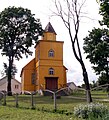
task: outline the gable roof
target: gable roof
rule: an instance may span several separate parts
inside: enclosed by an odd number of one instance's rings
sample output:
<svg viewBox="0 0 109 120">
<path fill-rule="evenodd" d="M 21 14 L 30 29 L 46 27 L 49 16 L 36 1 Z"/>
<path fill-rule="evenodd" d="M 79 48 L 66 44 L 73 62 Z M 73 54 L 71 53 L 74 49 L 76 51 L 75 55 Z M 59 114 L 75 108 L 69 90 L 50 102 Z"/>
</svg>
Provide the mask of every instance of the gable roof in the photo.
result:
<svg viewBox="0 0 109 120">
<path fill-rule="evenodd" d="M 4 76 L 4 77 L 0 79 L 0 86 L 6 83 L 7 81 L 7 76 Z M 19 83 L 20 85 L 21 83 L 19 81 L 14 78 L 11 79 Z"/>
<path fill-rule="evenodd" d="M 68 68 L 64 66 L 62 66 L 66 69 L 64 70 L 68 70 Z"/>
<path fill-rule="evenodd" d="M 26 67 L 33 61 L 35 61 L 35 58 L 34 58 L 24 66 L 21 71 L 20 78 L 22 75 L 22 73 L 25 67 Z"/>
<path fill-rule="evenodd" d="M 14 78 L 11 79 L 17 82 L 17 83 L 21 84 L 21 82 Z"/>
<path fill-rule="evenodd" d="M 77 87 L 74 82 L 68 82 L 67 85 L 70 86 L 68 85 L 72 84 L 76 87 Z"/>
<path fill-rule="evenodd" d="M 49 22 L 45 28 L 44 32 L 56 33 L 55 34 L 57 33 L 55 31 L 50 22 Z"/>
<path fill-rule="evenodd" d="M 4 77 L 0 79 L 0 86 L 6 83 L 6 77 L 8 76 L 4 76 Z"/>
</svg>

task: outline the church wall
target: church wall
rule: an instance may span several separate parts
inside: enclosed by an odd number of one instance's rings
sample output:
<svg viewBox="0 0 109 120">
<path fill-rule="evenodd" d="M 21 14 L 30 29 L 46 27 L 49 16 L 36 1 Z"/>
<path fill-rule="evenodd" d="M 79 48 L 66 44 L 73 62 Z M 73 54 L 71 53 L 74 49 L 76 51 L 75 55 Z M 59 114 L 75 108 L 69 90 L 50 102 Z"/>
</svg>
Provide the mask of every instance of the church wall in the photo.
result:
<svg viewBox="0 0 109 120">
<path fill-rule="evenodd" d="M 52 33 L 46 32 L 45 31 L 43 40 L 49 40 L 56 41 L 56 35 Z"/>
<path fill-rule="evenodd" d="M 63 83 L 65 86 L 66 88 L 67 79 L 67 75 L 66 77 L 67 71 L 66 69 L 63 65 L 63 77 L 64 75 Z"/>
<path fill-rule="evenodd" d="M 44 59 L 45 60 L 45 59 L 53 59 L 54 60 L 55 59 L 55 60 L 62 60 L 62 62 L 63 62 L 63 42 L 57 42 L 55 41 L 55 42 L 51 42 L 49 41 L 48 43 L 47 41 L 40 41 L 40 60 Z M 52 49 L 54 51 L 54 57 L 50 57 L 48 55 L 49 50 L 51 50 Z M 63 63 L 62 63 L 63 64 Z"/>
<path fill-rule="evenodd" d="M 34 91 L 35 87 L 34 83 L 33 85 L 32 82 L 32 73 L 36 72 L 34 70 L 35 67 L 33 66 L 35 65 L 34 62 L 35 62 L 33 58 L 32 62 L 31 60 L 30 63 L 26 65 L 24 69 L 23 68 L 23 73 L 21 77 L 22 77 L 21 80 L 23 77 L 23 85 L 22 85 L 24 90 L 27 91 Z"/>
<path fill-rule="evenodd" d="M 57 61 L 58 60 L 54 60 L 44 59 L 46 60 L 41 60 L 40 63 L 40 65 L 44 65 L 48 66 L 46 65 L 52 66 L 56 66 L 60 67 L 63 66 L 62 61 L 61 60 Z"/>
<path fill-rule="evenodd" d="M 43 86 L 44 90 L 45 89 L 45 85 L 46 81 L 45 82 L 45 77 L 58 77 L 58 88 L 59 88 L 64 84 L 64 80 L 63 67 L 56 66 L 40 66 L 39 71 L 40 72 L 39 77 L 39 84 Z M 49 68 L 51 68 L 52 67 L 54 70 L 54 75 L 49 75 Z"/>
</svg>

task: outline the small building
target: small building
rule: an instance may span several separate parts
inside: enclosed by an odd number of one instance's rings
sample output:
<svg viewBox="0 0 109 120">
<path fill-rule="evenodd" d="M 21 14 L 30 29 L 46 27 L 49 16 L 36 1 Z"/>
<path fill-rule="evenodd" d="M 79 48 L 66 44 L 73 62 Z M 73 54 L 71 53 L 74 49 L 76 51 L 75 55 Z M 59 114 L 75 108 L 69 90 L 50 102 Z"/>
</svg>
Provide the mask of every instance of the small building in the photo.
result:
<svg viewBox="0 0 109 120">
<path fill-rule="evenodd" d="M 12 93 L 15 94 L 16 93 L 21 94 L 21 83 L 17 80 L 14 78 L 12 78 L 11 81 L 11 85 Z M 8 83 L 7 80 L 7 76 L 6 76 L 0 79 L 0 91 L 7 91 L 7 87 Z"/>
<path fill-rule="evenodd" d="M 37 43 L 35 47 L 35 58 L 34 58 L 27 64 L 22 68 L 21 75 L 22 93 L 24 93 L 24 91 L 28 91 L 32 92 L 33 91 L 49 89 L 50 90 L 56 90 L 65 87 L 67 84 L 66 76 L 66 72 L 67 68 L 63 65 L 63 41 L 56 41 L 56 33 L 52 26 L 50 22 L 49 22 L 46 27 L 44 33 L 43 37 Z"/>
<path fill-rule="evenodd" d="M 75 84 L 74 82 L 68 82 L 67 85 L 71 90 L 77 90 L 78 88 Z"/>
</svg>

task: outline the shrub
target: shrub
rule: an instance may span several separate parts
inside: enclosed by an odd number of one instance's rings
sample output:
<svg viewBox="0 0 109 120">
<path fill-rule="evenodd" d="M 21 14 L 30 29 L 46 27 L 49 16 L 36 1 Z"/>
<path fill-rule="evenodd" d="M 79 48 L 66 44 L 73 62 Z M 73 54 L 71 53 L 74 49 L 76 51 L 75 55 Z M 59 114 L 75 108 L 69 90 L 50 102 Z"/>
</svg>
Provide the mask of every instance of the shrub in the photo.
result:
<svg viewBox="0 0 109 120">
<path fill-rule="evenodd" d="M 104 105 L 100 103 L 92 103 L 88 104 L 84 104 L 86 105 L 82 104 L 81 104 L 75 107 L 74 110 L 74 115 L 80 118 L 86 119 L 91 117 L 96 118 L 101 118 L 105 116 L 108 112 L 107 106 Z"/>
</svg>

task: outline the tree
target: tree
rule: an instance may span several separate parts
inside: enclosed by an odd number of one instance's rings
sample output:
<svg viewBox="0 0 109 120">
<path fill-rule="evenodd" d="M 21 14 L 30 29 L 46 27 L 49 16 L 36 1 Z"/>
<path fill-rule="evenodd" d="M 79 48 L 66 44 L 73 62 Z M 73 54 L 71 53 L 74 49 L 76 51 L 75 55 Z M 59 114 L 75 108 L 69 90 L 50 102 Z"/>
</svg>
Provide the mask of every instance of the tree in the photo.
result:
<svg viewBox="0 0 109 120">
<path fill-rule="evenodd" d="M 108 75 L 109 69 L 108 63 L 109 61 L 108 62 L 109 54 L 109 29 L 108 31 L 109 23 L 109 7 L 108 0 L 99 0 L 100 9 L 99 10 L 99 14 L 103 16 L 103 19 L 100 21 L 99 22 L 102 27 L 103 28 L 92 28 L 94 29 L 90 32 L 89 30 L 89 35 L 85 38 L 84 39 L 84 45 L 83 47 L 86 54 L 87 52 L 87 57 L 85 58 L 89 58 L 90 61 L 93 65 L 92 69 L 93 68 L 95 70 L 96 74 L 99 74 L 100 75 L 99 80 L 100 84 L 103 83 L 103 84 L 107 82 L 108 84 L 109 82 L 109 73 Z M 107 80 L 102 79 L 103 77 Z M 103 80 L 103 82 L 100 81 Z"/>
<path fill-rule="evenodd" d="M 88 78 L 88 74 L 83 60 L 81 52 L 79 43 L 79 39 L 78 35 L 80 24 L 80 20 L 82 11 L 81 10 L 86 0 L 83 0 L 82 3 L 78 3 L 78 0 L 63 0 L 62 2 L 58 0 L 55 0 L 55 6 L 57 10 L 57 12 L 54 12 L 54 14 L 60 17 L 63 21 L 63 22 L 68 30 L 68 31 L 72 45 L 72 49 L 75 57 L 78 62 L 80 63 L 83 73 L 83 80 L 85 84 L 87 98 L 87 102 L 89 103 L 92 102 L 91 94 L 90 91 L 90 87 Z"/>
<path fill-rule="evenodd" d="M 109 33 L 108 29 L 105 29 L 95 28 L 90 32 L 89 30 L 89 33 L 87 37 L 85 38 L 84 39 L 84 43 L 83 48 L 85 53 L 87 54 L 86 58 L 89 59 L 92 64 L 93 64 L 92 68 L 94 69 L 96 74 L 99 74 L 103 73 L 107 74 L 108 70 L 108 63 L 107 59 L 109 56 L 109 43 L 108 45 L 109 39 Z"/>
<path fill-rule="evenodd" d="M 3 63 L 4 68 L 1 73 L 3 77 L 4 76 L 8 76 L 8 72 L 9 66 L 8 67 L 7 63 Z M 17 69 L 15 65 L 14 64 L 12 65 L 11 74 L 13 76 L 15 76 L 16 72 L 17 74 Z"/>
<path fill-rule="evenodd" d="M 103 19 L 100 21 L 100 25 L 106 25 L 109 29 L 109 1 L 107 0 L 99 0 L 99 4 L 100 6 L 99 10 L 99 14 L 102 15 Z"/>
<path fill-rule="evenodd" d="M 91 88 L 92 87 L 93 88 L 97 87 L 97 81 L 96 83 L 94 79 L 92 82 Z"/>
<path fill-rule="evenodd" d="M 101 75 L 98 79 L 98 83 L 99 85 L 103 85 L 108 83 L 107 77 L 105 73 L 101 73 Z"/>
<path fill-rule="evenodd" d="M 100 21 L 100 25 L 107 26 L 107 28 L 109 28 L 109 1 L 108 0 L 100 0 L 100 10 L 99 10 L 100 15 L 102 15 L 103 18 L 102 21 Z M 109 73 L 108 72 L 109 72 L 109 70 L 107 69 L 107 72 L 106 71 L 107 75 L 106 76 L 107 76 L 108 84 L 109 84 Z M 107 87 L 107 92 L 109 92 L 109 85 L 108 85 L 108 87 Z M 109 39 L 108 39 L 108 43 L 109 43 Z M 109 48 L 109 44 L 108 44 L 108 48 Z M 109 54 L 108 54 L 108 57 L 109 57 Z M 108 65 L 107 65 L 107 68 L 108 68 Z M 109 93 L 108 96 L 109 96 Z M 108 63 L 107 63 L 108 64 Z"/>
<path fill-rule="evenodd" d="M 43 34 L 43 32 L 41 24 L 39 19 L 35 19 L 34 17 L 34 13 L 33 15 L 30 10 L 19 7 L 17 8 L 13 6 L 14 7 L 9 7 L 4 9 L 0 14 L 0 48 L 2 51 L 2 53 L 0 54 L 7 56 L 8 58 L 9 63 L 8 74 L 8 85 L 7 89 L 8 91 L 8 95 L 12 95 L 11 88 L 11 80 L 12 76 L 11 73 L 13 64 L 15 57 L 18 60 L 22 58 L 22 54 L 25 54 L 27 58 L 28 55 L 32 55 L 32 51 L 31 53 L 30 48 L 32 46 L 34 42 L 36 43 L 38 39 L 38 36 Z"/>
</svg>

